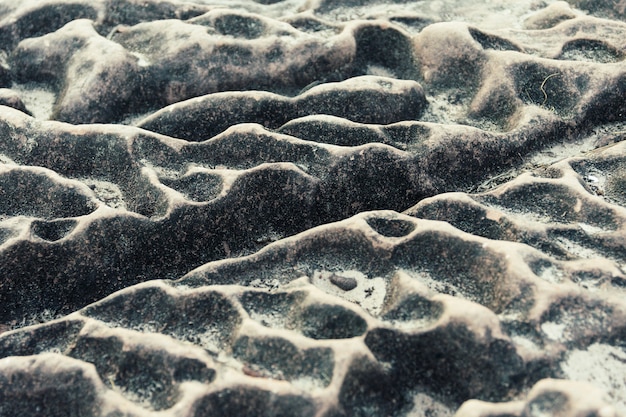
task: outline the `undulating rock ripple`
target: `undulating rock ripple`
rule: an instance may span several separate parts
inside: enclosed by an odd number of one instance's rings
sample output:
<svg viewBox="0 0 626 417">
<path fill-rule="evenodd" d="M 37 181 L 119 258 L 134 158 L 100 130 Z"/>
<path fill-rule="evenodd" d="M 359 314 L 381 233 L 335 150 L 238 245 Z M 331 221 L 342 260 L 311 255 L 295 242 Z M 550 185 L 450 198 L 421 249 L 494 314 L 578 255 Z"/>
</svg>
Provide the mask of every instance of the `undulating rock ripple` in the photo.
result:
<svg viewBox="0 0 626 417">
<path fill-rule="evenodd" d="M 626 140 L 626 7 L 624 1 L 405 0 L 0 0 L 0 416 L 194 416 L 613 417 L 626 415 Z"/>
</svg>

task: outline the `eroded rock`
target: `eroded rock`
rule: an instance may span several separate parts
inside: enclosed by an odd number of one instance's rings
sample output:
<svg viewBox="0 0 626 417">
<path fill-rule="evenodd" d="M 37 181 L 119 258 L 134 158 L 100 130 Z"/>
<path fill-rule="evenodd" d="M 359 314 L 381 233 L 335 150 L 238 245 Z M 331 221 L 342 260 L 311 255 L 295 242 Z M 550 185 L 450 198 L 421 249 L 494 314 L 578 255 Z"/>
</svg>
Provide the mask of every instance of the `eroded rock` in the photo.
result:
<svg viewBox="0 0 626 417">
<path fill-rule="evenodd" d="M 617 19 L 621 5 L 583 2 L 438 2 L 314 0 L 209 2 L 110 0 L 49 0 L 0 5 L 0 151 L 0 415 L 238 415 L 369 416 L 373 415 L 618 416 L 626 411 L 624 391 L 626 316 L 624 118 L 624 59 L 626 25 Z"/>
</svg>

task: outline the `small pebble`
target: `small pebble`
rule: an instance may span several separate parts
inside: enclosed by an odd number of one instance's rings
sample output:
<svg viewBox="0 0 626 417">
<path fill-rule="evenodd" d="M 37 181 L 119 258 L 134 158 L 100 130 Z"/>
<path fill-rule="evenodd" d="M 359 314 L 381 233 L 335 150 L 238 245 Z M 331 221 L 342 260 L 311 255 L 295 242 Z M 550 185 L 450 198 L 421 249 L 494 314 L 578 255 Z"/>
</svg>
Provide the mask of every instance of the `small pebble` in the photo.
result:
<svg viewBox="0 0 626 417">
<path fill-rule="evenodd" d="M 357 285 L 357 280 L 354 278 L 333 274 L 330 277 L 330 282 L 341 289 L 345 291 L 349 291 L 354 289 Z"/>
</svg>

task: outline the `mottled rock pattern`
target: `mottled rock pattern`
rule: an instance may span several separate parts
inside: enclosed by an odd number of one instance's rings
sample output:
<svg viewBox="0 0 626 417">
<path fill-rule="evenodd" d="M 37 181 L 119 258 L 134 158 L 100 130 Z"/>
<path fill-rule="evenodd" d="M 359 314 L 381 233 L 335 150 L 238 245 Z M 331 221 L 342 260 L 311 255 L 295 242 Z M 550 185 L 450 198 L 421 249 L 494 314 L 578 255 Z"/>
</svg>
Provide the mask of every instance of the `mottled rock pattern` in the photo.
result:
<svg viewBox="0 0 626 417">
<path fill-rule="evenodd" d="M 24 0 L 0 5 L 0 416 L 31 415 L 122 416 L 287 415 L 310 416 L 611 416 L 626 415 L 626 142 L 626 43 L 623 2 L 590 1 L 495 2 L 376 0 L 256 0 L 183 2 L 160 0 Z"/>
</svg>

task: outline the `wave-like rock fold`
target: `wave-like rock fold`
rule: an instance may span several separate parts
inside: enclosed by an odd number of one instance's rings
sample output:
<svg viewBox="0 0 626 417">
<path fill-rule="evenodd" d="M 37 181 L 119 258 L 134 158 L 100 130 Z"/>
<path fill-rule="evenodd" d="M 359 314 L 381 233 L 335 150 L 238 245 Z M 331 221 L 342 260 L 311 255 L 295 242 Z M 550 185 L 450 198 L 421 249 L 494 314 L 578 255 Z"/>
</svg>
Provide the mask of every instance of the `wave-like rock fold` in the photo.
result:
<svg viewBox="0 0 626 417">
<path fill-rule="evenodd" d="M 537 1 L 271 0 L 48 0 L 0 1 L 0 416 L 297 416 L 615 417 L 626 415 L 626 46 L 624 4 L 608 1 Z"/>
</svg>

